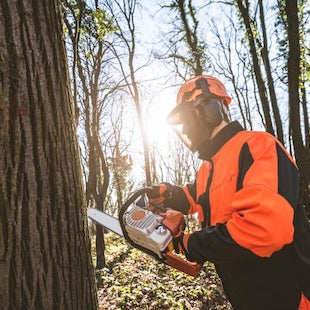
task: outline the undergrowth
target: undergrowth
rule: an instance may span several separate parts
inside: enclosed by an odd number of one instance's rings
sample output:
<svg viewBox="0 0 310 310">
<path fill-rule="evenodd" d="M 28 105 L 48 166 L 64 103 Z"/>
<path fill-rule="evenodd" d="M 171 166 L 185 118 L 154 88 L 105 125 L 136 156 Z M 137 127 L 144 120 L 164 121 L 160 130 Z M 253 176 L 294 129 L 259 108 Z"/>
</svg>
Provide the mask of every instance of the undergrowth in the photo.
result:
<svg viewBox="0 0 310 310">
<path fill-rule="evenodd" d="M 96 275 L 98 290 L 98 297 L 99 307 L 101 310 L 126 309 L 150 309 L 154 310 L 175 309 L 181 310 L 190 309 L 203 309 L 210 310 L 231 309 L 223 293 L 220 281 L 215 271 L 214 265 L 210 263 L 206 263 L 198 276 L 194 278 L 157 261 L 144 253 L 131 247 L 121 238 L 112 233 L 105 234 L 106 246 L 105 254 L 106 260 L 106 267 L 96 271 Z M 95 259 L 95 250 L 93 246 L 94 265 L 96 264 Z"/>
</svg>

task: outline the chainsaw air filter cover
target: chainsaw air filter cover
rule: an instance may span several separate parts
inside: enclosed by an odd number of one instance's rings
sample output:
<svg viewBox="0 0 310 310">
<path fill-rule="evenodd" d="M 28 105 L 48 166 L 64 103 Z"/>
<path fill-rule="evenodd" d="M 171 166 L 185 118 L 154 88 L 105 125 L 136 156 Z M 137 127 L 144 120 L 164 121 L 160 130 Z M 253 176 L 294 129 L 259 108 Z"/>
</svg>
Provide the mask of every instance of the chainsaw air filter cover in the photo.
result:
<svg viewBox="0 0 310 310">
<path fill-rule="evenodd" d="M 147 209 L 145 209 L 133 204 L 123 215 L 123 221 L 124 227 L 130 239 L 130 241 L 149 250 L 158 256 L 159 259 L 163 258 L 162 253 L 169 245 L 173 238 L 171 233 L 162 223 L 164 219 L 161 215 L 154 213 Z"/>
</svg>

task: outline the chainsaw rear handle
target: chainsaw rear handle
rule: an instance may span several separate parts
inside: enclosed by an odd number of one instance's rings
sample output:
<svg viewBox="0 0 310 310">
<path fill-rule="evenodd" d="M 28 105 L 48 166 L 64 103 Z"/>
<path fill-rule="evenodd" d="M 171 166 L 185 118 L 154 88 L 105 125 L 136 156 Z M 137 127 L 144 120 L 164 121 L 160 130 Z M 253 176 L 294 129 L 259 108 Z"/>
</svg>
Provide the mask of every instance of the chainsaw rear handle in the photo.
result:
<svg viewBox="0 0 310 310">
<path fill-rule="evenodd" d="M 166 263 L 171 266 L 191 276 L 196 277 L 202 268 L 202 265 L 198 263 L 189 261 L 181 258 L 175 254 L 170 250 L 170 246 L 168 246 L 168 251 L 164 255 L 166 259 Z M 182 234 L 185 227 L 185 223 L 183 215 L 180 211 L 169 209 L 165 212 L 167 213 L 162 214 L 164 218 L 163 224 L 169 229 L 171 233 L 174 238 Z"/>
<path fill-rule="evenodd" d="M 183 259 L 178 256 L 170 251 L 164 254 L 164 255 L 166 259 L 166 263 L 170 266 L 187 274 L 191 276 L 196 277 L 199 273 L 201 270 L 203 266 L 200 264 L 195 262 L 191 262 Z"/>
</svg>

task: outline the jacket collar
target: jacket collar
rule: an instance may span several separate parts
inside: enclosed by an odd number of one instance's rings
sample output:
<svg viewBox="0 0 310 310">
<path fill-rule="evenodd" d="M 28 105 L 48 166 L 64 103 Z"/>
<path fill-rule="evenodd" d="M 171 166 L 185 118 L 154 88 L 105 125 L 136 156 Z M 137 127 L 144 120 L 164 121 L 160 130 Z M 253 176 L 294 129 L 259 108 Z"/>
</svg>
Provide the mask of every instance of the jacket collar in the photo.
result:
<svg viewBox="0 0 310 310">
<path fill-rule="evenodd" d="M 238 121 L 235 121 L 230 123 L 218 132 L 214 138 L 210 140 L 205 142 L 200 146 L 198 151 L 199 153 L 199 158 L 203 160 L 209 160 L 221 149 L 223 145 L 239 132 L 245 129 L 243 129 L 243 128 Z"/>
</svg>

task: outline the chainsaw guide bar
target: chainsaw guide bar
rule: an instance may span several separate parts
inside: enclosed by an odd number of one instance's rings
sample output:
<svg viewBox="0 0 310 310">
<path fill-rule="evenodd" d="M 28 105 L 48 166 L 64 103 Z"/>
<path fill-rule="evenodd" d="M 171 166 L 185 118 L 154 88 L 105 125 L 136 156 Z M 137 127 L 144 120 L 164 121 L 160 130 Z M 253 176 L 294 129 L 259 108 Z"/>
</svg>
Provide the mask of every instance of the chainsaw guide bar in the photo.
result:
<svg viewBox="0 0 310 310">
<path fill-rule="evenodd" d="M 94 208 L 90 208 L 87 210 L 87 214 L 89 218 L 97 223 L 102 226 L 110 230 L 118 235 L 123 237 L 124 235 L 118 219 L 113 217 Z"/>
</svg>

